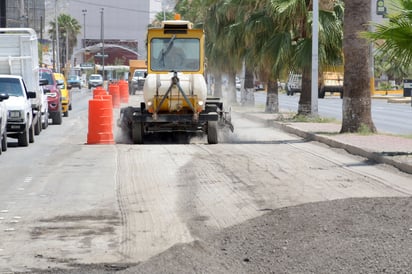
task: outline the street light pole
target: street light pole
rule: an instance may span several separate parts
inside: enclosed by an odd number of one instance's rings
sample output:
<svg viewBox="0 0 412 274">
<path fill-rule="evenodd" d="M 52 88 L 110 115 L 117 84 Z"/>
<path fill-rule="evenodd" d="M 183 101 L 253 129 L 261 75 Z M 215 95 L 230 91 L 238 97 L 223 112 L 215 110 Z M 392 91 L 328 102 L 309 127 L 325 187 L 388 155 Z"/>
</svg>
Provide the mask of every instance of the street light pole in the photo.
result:
<svg viewBox="0 0 412 274">
<path fill-rule="evenodd" d="M 60 52 L 59 45 L 59 28 L 57 12 L 57 1 L 59 0 L 55 0 L 55 23 L 56 41 L 56 64 L 55 71 L 59 73 L 60 71 L 60 55 L 59 50 Z"/>
<path fill-rule="evenodd" d="M 103 80 L 105 80 L 104 66 L 105 62 L 104 57 L 105 53 L 104 52 L 104 8 L 101 8 L 101 35 L 102 53 L 102 72 Z"/>
<path fill-rule="evenodd" d="M 312 37 L 312 60 L 311 95 L 311 115 L 316 116 L 318 115 L 318 43 L 319 21 L 319 4 L 318 0 L 315 0 L 311 3 L 313 4 Z"/>
<path fill-rule="evenodd" d="M 83 47 L 84 51 L 83 56 L 83 63 L 87 62 L 86 61 L 86 50 L 85 52 L 86 44 L 86 17 L 87 9 L 84 9 L 82 10 L 83 14 L 83 35 L 84 33 L 83 38 Z"/>
</svg>

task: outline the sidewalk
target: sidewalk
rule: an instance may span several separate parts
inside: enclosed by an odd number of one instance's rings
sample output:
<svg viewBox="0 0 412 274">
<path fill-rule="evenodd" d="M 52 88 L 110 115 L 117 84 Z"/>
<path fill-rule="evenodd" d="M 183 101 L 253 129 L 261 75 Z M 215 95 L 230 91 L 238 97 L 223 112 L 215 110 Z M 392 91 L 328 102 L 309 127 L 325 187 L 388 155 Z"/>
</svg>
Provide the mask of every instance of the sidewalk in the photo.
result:
<svg viewBox="0 0 412 274">
<path fill-rule="evenodd" d="M 266 125 L 275 127 L 289 133 L 297 135 L 305 139 L 321 142 L 335 148 L 340 148 L 345 150 L 352 154 L 361 156 L 375 162 L 391 165 L 404 172 L 412 174 L 412 138 L 409 138 L 384 134 L 378 134 L 364 135 L 352 133 L 338 134 L 341 128 L 341 124 L 335 123 L 322 123 L 302 122 L 280 121 L 279 116 L 283 114 L 265 113 L 250 109 L 249 111 L 234 111 L 250 119 L 262 122 Z"/>
</svg>

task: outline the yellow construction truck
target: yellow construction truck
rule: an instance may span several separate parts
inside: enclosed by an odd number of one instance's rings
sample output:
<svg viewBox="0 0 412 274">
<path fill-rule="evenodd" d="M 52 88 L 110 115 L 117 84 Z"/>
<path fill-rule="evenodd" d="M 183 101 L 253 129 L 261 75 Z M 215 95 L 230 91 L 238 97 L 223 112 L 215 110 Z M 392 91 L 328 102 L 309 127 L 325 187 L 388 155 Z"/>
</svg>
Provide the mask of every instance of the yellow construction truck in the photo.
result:
<svg viewBox="0 0 412 274">
<path fill-rule="evenodd" d="M 324 98 L 326 92 L 333 93 L 338 93 L 340 94 L 340 98 L 343 98 L 343 89 L 344 71 L 343 66 L 328 66 L 322 69 L 324 70 L 319 74 L 318 83 L 319 81 L 318 88 L 318 98 Z"/>
<path fill-rule="evenodd" d="M 130 95 L 134 94 L 138 90 L 142 90 L 144 85 L 146 74 L 147 76 L 147 67 L 146 60 L 129 60 L 129 91 Z"/>
<path fill-rule="evenodd" d="M 224 110 L 223 103 L 220 98 L 209 98 L 204 73 L 205 64 L 204 49 L 205 36 L 203 29 L 195 29 L 190 21 L 180 20 L 163 21 L 161 27 L 148 29 L 147 36 L 147 71 L 143 91 L 144 100 L 137 107 L 133 106 L 126 107 L 121 109 L 118 124 L 131 138 L 134 144 L 143 144 L 146 135 L 154 133 L 169 132 L 173 133 L 182 132 L 188 135 L 192 133 L 201 134 L 206 134 L 208 143 L 213 144 L 218 143 L 218 130 L 222 128 L 227 127 L 234 131 L 230 119 L 230 113 Z"/>
</svg>

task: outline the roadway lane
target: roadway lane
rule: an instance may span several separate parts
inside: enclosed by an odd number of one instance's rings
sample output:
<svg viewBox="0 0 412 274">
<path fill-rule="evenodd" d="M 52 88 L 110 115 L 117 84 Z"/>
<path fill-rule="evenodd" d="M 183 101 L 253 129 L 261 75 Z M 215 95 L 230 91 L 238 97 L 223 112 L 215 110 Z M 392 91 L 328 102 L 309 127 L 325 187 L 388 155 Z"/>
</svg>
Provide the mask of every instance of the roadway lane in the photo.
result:
<svg viewBox="0 0 412 274">
<path fill-rule="evenodd" d="M 379 99 L 372 99 L 372 117 L 376 127 L 379 132 L 384 132 L 393 134 L 408 135 L 412 135 L 412 108 L 410 104 L 388 103 L 387 100 Z M 318 111 L 320 116 L 334 118 L 341 122 L 342 118 L 342 100 L 337 96 L 330 96 L 326 95 L 325 99 L 318 99 Z M 279 106 L 282 111 L 287 111 L 296 112 L 298 107 L 299 98 L 299 94 L 295 94 L 294 96 L 288 96 L 282 93 L 283 94 L 279 94 Z M 255 92 L 255 100 L 256 104 L 265 104 L 266 100 L 266 93 L 262 92 Z"/>
</svg>

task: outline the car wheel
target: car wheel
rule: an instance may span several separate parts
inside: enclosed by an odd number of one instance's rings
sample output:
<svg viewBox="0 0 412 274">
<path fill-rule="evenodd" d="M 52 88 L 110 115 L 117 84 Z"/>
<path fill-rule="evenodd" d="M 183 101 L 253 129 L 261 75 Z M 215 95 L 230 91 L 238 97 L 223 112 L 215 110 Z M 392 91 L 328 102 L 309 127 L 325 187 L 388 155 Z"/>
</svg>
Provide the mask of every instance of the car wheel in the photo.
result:
<svg viewBox="0 0 412 274">
<path fill-rule="evenodd" d="M 18 135 L 18 146 L 20 146 L 27 147 L 29 144 L 29 130 L 26 128 L 23 132 Z"/>
<path fill-rule="evenodd" d="M 44 122 L 42 124 L 42 129 L 46 129 L 48 126 L 49 114 L 47 111 L 44 115 Z"/>
<path fill-rule="evenodd" d="M 53 119 L 53 124 L 59 125 L 62 124 L 62 113 L 63 112 L 59 111 L 55 113 L 54 114 L 53 118 L 52 121 Z"/>
<path fill-rule="evenodd" d="M 34 135 L 39 135 L 41 131 L 42 127 L 41 120 L 41 115 L 39 115 L 37 119 L 36 125 L 34 127 Z M 40 114 L 39 112 L 38 114 Z"/>
<path fill-rule="evenodd" d="M 34 143 L 34 131 L 33 124 L 32 124 L 29 129 L 29 141 L 30 143 Z"/>
<path fill-rule="evenodd" d="M 7 151 L 7 132 L 5 128 L 5 132 L 4 130 L 1 142 L 1 151 Z"/>
</svg>

